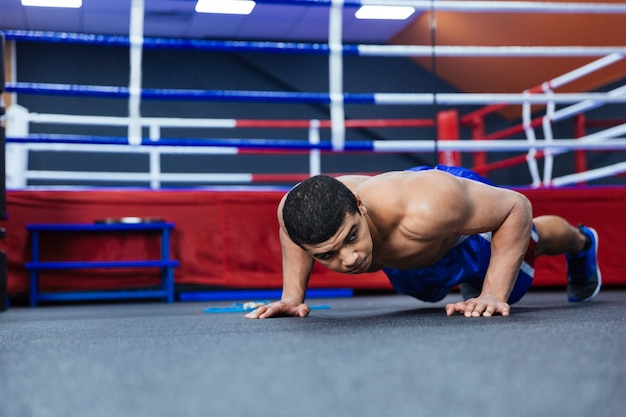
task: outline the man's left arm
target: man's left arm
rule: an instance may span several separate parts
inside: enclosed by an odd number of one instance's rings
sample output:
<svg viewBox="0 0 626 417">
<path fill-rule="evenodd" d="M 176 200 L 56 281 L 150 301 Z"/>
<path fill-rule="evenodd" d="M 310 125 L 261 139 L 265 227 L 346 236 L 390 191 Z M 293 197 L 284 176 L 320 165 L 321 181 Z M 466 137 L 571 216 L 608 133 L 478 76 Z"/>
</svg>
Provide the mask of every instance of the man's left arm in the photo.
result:
<svg viewBox="0 0 626 417">
<path fill-rule="evenodd" d="M 470 209 L 470 215 L 464 227 L 472 230 L 476 229 L 481 230 L 485 224 L 492 231 L 491 250 L 491 258 L 484 281 L 482 291 L 478 297 L 445 306 L 447 315 L 458 313 L 463 314 L 467 317 L 487 317 L 497 314 L 508 316 L 510 311 L 510 307 L 507 301 L 513 288 L 522 262 L 528 247 L 532 225 L 532 206 L 526 197 L 514 191 L 470 183 L 467 190 Z"/>
</svg>

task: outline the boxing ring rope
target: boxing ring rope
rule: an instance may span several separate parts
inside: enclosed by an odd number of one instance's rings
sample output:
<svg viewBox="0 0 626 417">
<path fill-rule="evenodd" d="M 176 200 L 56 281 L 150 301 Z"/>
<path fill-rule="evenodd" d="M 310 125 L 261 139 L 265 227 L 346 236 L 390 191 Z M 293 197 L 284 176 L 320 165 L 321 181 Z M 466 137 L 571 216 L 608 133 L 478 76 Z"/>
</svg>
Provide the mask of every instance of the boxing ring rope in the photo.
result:
<svg viewBox="0 0 626 417">
<path fill-rule="evenodd" d="M 435 2 L 437 11 L 486 12 L 499 12 L 503 13 L 520 12 L 528 13 L 589 14 L 626 14 L 626 4 L 614 3 L 578 3 L 556 2 L 510 1 L 474 1 L 470 2 L 455 0 L 439 0 Z M 319 5 L 342 4 L 343 6 L 380 5 L 407 6 L 422 11 L 430 11 L 433 5 L 433 0 L 311 0 L 255 0 L 259 3 L 281 4 L 288 3 L 312 4 Z"/>
<path fill-rule="evenodd" d="M 491 139 L 500 139 L 510 135 L 524 131 L 529 142 L 534 144 L 536 140 L 534 129 L 539 126 L 543 127 L 544 137 L 551 143 L 553 139 L 551 124 L 596 108 L 608 102 L 607 98 L 623 97 L 626 93 L 626 85 L 609 91 L 602 100 L 587 99 L 562 109 L 555 110 L 556 100 L 550 100 L 546 102 L 547 106 L 546 116 L 531 119 L 531 99 L 523 103 L 523 123 L 498 132 L 494 132 L 487 137 Z M 532 179 L 532 185 L 536 187 L 542 184 L 537 163 L 537 158 L 545 157 L 543 184 L 549 185 L 553 182 L 551 176 L 554 156 L 566 151 L 547 148 L 540 150 L 531 147 L 525 157 L 514 157 L 507 160 L 491 164 L 484 164 L 473 168 L 482 173 L 495 169 L 510 166 L 521 162 L 523 158 L 527 161 Z M 554 89 L 558 88 L 617 62 L 624 58 L 623 54 L 613 53 L 525 91 L 524 95 L 543 93 L 548 96 L 555 96 Z M 487 115 L 501 110 L 510 105 L 509 103 L 501 103 L 485 107 L 462 117 L 461 123 L 471 126 L 477 123 Z M 596 136 L 580 139 L 584 141 L 599 140 L 612 137 L 610 132 L 605 136 Z M 622 165 L 617 163 L 616 168 L 621 171 Z M 597 172 L 608 172 L 604 168 Z M 561 180 L 556 184 L 563 184 Z"/>
<path fill-rule="evenodd" d="M 302 121 L 263 121 L 243 120 L 239 122 L 232 120 L 210 120 L 187 122 L 179 119 L 175 122 L 170 120 L 171 125 L 179 126 L 216 127 L 242 127 L 277 126 L 283 123 L 285 127 L 301 127 L 310 122 Z M 348 146 L 346 150 L 372 150 L 386 152 L 417 152 L 421 151 L 428 152 L 433 151 L 433 146 L 418 142 L 401 141 L 396 143 L 390 140 L 370 145 L 361 144 Z M 441 146 L 441 150 L 474 151 L 484 149 L 485 143 L 477 141 L 472 145 L 456 142 L 449 142 L 446 146 Z M 199 146 L 244 146 L 244 140 L 235 142 L 227 140 L 221 141 L 207 141 L 187 142 Z M 247 142 L 252 148 L 283 149 L 287 146 L 286 142 L 266 140 L 259 143 Z M 503 146 L 495 146 L 488 144 L 493 151 L 529 150 L 528 143 L 509 143 Z M 127 123 L 127 118 L 107 118 L 93 119 L 87 115 L 87 119 L 91 118 L 91 124 L 97 124 L 94 122 L 104 122 L 114 125 L 123 125 Z M 33 115 L 32 121 L 44 123 L 49 123 L 57 116 L 53 115 Z M 619 141 L 605 146 L 585 146 L 584 149 L 621 149 Z M 561 149 L 571 146 L 580 148 L 581 142 L 565 143 L 559 139 L 559 145 L 554 146 L 555 149 Z M 295 147 L 299 149 L 316 149 L 331 150 L 329 146 L 310 147 L 304 145 Z M 80 118 L 80 116 L 67 116 L 58 118 L 58 123 L 68 123 L 73 118 Z M 551 148 L 550 144 L 540 144 L 534 143 L 534 149 L 546 149 Z M 45 141 L 55 140 L 61 142 L 63 137 L 58 135 L 53 140 L 51 135 Z M 367 123 L 353 122 L 353 126 L 366 127 Z M 220 176 L 207 176 L 207 180 L 217 180 Z M 120 138 L 113 144 L 125 143 L 125 138 Z M 239 181 L 240 176 L 231 176 L 230 181 Z M 589 103 L 597 104 L 597 94 L 591 96 L 595 100 Z M 180 139 L 174 143 L 179 146 L 185 146 Z M 170 176 L 171 180 L 175 181 L 181 179 L 177 176 Z M 424 126 L 431 124 L 423 121 L 416 124 Z M 544 102 L 541 100 L 528 100 L 525 102 Z M 329 121 L 325 121 L 324 126 L 333 125 Z M 74 138 L 66 143 L 77 143 Z M 8 142 L 18 142 L 9 137 Z M 416 123 L 404 122 L 405 126 Z M 154 120 L 147 125 L 154 126 Z M 168 151 L 174 153 L 174 149 L 168 148 Z M 30 141 L 44 140 L 34 138 Z M 133 175 L 129 175 L 127 179 L 132 179 Z M 285 176 L 276 177 L 284 180 Z M 377 125 L 383 125 L 380 120 Z M 287 147 L 293 149 L 293 144 Z M 143 142 L 145 146 L 150 142 Z M 584 96 L 588 100 L 589 96 Z M 162 142 L 159 146 L 164 146 Z M 215 153 L 213 149 L 210 153 Z"/>
<path fill-rule="evenodd" d="M 128 146 L 128 139 L 124 137 L 102 137 L 86 135 L 42 134 L 19 138 L 10 138 L 8 143 L 19 143 L 28 144 L 30 150 L 53 151 L 67 151 L 66 144 L 70 144 L 75 151 L 146 153 L 150 154 L 150 175 L 133 173 L 110 176 L 109 179 L 145 181 L 150 180 L 152 188 L 159 188 L 162 182 L 176 182 L 180 181 L 242 183 L 300 181 L 321 171 L 320 151 L 328 152 L 332 151 L 332 144 L 319 142 L 320 129 L 331 128 L 332 120 L 302 120 L 212 119 L 150 118 L 142 118 L 138 120 L 142 127 L 149 127 L 150 139 L 143 139 L 138 145 L 144 146 Z M 195 154 L 228 155 L 259 154 L 265 152 L 294 154 L 309 153 L 309 174 L 206 174 L 182 175 L 161 173 L 159 169 L 159 155 L 164 154 Z M 213 139 L 161 138 L 161 129 L 171 127 L 200 128 L 308 128 L 308 142 L 296 140 L 248 139 Z M 23 120 L 15 123 L 24 124 L 33 123 L 82 125 L 127 126 L 128 118 L 122 117 L 43 114 L 23 112 L 21 116 Z M 433 119 L 358 119 L 345 121 L 345 128 L 362 128 L 383 127 L 388 128 L 433 127 Z M 25 179 L 72 179 L 75 173 L 55 171 L 27 171 Z M 351 143 L 344 152 L 356 152 L 371 151 L 373 145 L 367 142 Z M 97 180 L 98 175 L 80 174 L 86 179 Z"/>
<path fill-rule="evenodd" d="M 253 149 L 316 150 L 316 149 L 328 151 L 333 148 L 327 145 L 311 146 L 303 144 L 294 144 L 284 141 L 263 140 L 259 141 L 249 140 L 189 140 L 177 139 L 166 142 L 154 143 L 143 141 L 141 144 L 159 146 L 164 152 L 175 153 L 215 153 L 219 152 L 232 154 L 236 153 L 235 146 L 247 146 Z M 212 119 L 192 120 L 157 118 L 146 118 L 141 121 L 142 125 L 151 127 L 151 141 L 160 140 L 160 133 L 152 133 L 162 127 L 306 127 L 311 125 L 314 121 L 298 120 L 256 120 Z M 357 143 L 349 145 L 346 150 L 389 152 L 429 152 L 433 150 L 433 145 L 426 144 L 422 141 L 382 141 L 370 143 Z M 99 124 L 125 126 L 128 122 L 127 118 L 119 117 L 66 116 L 62 115 L 28 114 L 30 122 L 40 123 L 87 124 L 91 125 Z M 25 140 L 9 138 L 9 142 L 67 143 L 78 144 L 96 143 L 122 146 L 126 142 L 126 138 L 95 140 L 86 136 L 82 138 L 72 138 L 67 135 L 38 135 Z M 492 143 L 476 141 L 472 144 L 450 141 L 445 145 L 441 145 L 441 151 L 451 150 L 471 152 L 479 152 L 487 145 L 494 151 L 529 150 L 528 142 L 508 142 L 496 146 Z M 362 120 L 346 121 L 346 127 L 358 127 L 381 126 L 393 127 L 420 126 L 432 126 L 432 120 L 406 119 L 408 120 Z M 570 148 L 605 150 L 610 149 L 622 149 L 619 140 L 605 145 L 582 145 L 586 141 L 566 142 L 559 140 L 557 145 L 534 143 L 532 149 L 555 149 L 557 153 Z M 213 149 L 193 151 L 185 150 L 175 150 L 174 146 L 231 147 L 230 150 L 217 151 Z M 615 135 L 607 134 L 601 136 L 597 135 L 588 139 L 595 141 L 624 133 L 614 128 Z M 331 121 L 321 121 L 318 126 L 328 127 L 332 125 Z M 599 105 L 596 101 L 586 103 L 586 107 Z M 561 114 L 567 114 L 572 112 L 566 108 Z M 208 176 L 213 180 L 220 177 Z M 285 179 L 284 175 L 276 178 Z M 621 94 L 624 88 L 618 89 Z M 180 177 L 173 176 L 177 181 Z M 558 119 L 553 115 L 552 120 Z M 61 150 L 62 146 L 55 149 Z"/>
<path fill-rule="evenodd" d="M 556 104 L 565 104 L 591 100 L 607 103 L 626 103 L 626 96 L 608 96 L 604 93 L 573 93 L 535 94 L 531 96 L 521 93 L 357 93 L 343 93 L 338 99 L 346 104 L 409 105 L 430 105 L 436 95 L 439 104 L 452 105 L 479 105 L 504 102 L 508 104 L 544 104 L 552 102 Z M 139 94 L 142 99 L 149 100 L 227 101 L 282 103 L 304 103 L 329 104 L 333 102 L 333 94 L 323 93 L 305 93 L 270 91 L 212 90 L 160 89 L 142 89 Z M 8 82 L 6 86 L 6 92 L 28 94 L 110 98 L 129 98 L 133 95 L 128 87 L 117 87 L 19 82 Z"/>
<path fill-rule="evenodd" d="M 481 153 L 487 144 L 490 151 L 526 151 L 534 185 L 539 186 L 538 172 L 533 172 L 538 151 L 550 161 L 554 155 L 573 149 L 602 150 L 626 150 L 624 140 L 617 139 L 605 144 L 599 141 L 624 134 L 624 124 L 581 139 L 565 139 L 553 140 L 549 123 L 571 116 L 604 103 L 625 103 L 626 97 L 621 89 L 608 93 L 556 93 L 552 90 L 587 73 L 622 59 L 626 53 L 626 47 L 506 47 L 343 45 L 341 37 L 341 13 L 344 6 L 355 5 L 390 4 L 382 1 L 300 0 L 295 2 L 329 5 L 329 45 L 273 42 L 245 42 L 151 39 L 143 37 L 143 1 L 135 0 L 131 6 L 131 37 L 12 31 L 4 32 L 8 40 L 103 44 L 113 46 L 129 46 L 131 55 L 131 73 L 129 87 L 84 86 L 41 83 L 6 83 L 6 91 L 11 93 L 120 98 L 129 99 L 129 118 L 99 118 L 94 121 L 128 126 L 128 138 L 91 138 L 87 136 L 55 135 L 31 135 L 27 138 L 9 137 L 6 142 L 44 144 L 54 141 L 79 145 L 96 142 L 97 146 L 121 146 L 125 143 L 155 147 L 173 152 L 175 147 L 197 146 L 206 148 L 208 152 L 219 152 L 216 148 L 238 151 L 242 148 L 280 150 L 291 152 L 307 150 L 311 153 L 311 172 L 317 171 L 314 155 L 320 151 L 430 152 L 436 149 Z M 349 54 L 365 56 L 430 56 L 434 53 L 438 56 L 579 56 L 604 56 L 594 63 L 519 94 L 418 93 L 344 93 L 342 82 L 342 56 Z M 215 50 L 251 50 L 293 53 L 329 54 L 329 93 L 214 90 L 141 89 L 141 48 L 169 48 Z M 452 140 L 439 143 L 431 141 L 381 141 L 363 142 L 345 141 L 345 129 L 350 126 L 344 115 L 343 104 L 410 105 L 430 105 L 435 101 L 441 105 L 488 105 L 480 117 L 500 109 L 501 103 L 523 105 L 525 114 L 522 129 L 528 135 L 525 141 L 508 140 L 497 144 L 483 140 L 464 141 Z M 156 123 L 150 123 L 150 141 L 140 137 L 142 124 L 147 121 L 139 115 L 139 105 L 141 100 L 203 100 L 284 103 L 296 102 L 330 104 L 331 121 L 294 121 L 281 125 L 281 121 L 249 121 L 209 120 L 204 123 L 190 122 L 197 127 L 310 127 L 308 143 L 294 145 L 281 140 L 217 139 L 210 140 L 162 139 Z M 393 5 L 404 5 L 426 10 L 438 10 L 544 13 L 626 13 L 626 4 L 501 2 L 415 1 L 394 1 Z M 530 104 L 545 104 L 548 109 L 546 116 L 537 120 L 529 120 Z M 565 185 L 569 179 L 551 179 L 551 165 L 544 172 L 544 185 Z M 319 141 L 319 127 L 329 127 L 332 131 L 330 144 Z M 32 122 L 49 123 L 55 115 L 29 115 Z M 536 140 L 533 128 L 543 125 L 546 140 Z M 612 168 L 606 167 L 602 172 L 624 172 L 623 163 Z M 60 123 L 74 123 L 69 116 L 58 115 Z M 470 117 L 464 116 L 463 122 L 475 121 L 479 116 L 477 111 Z M 567 109 L 555 110 L 554 105 L 575 103 Z M 268 3 L 282 3 L 286 1 L 259 0 Z M 184 121 L 175 126 L 190 127 Z M 589 179 L 599 173 L 588 173 Z M 490 169 L 494 167 L 483 166 L 483 171 Z"/>
<path fill-rule="evenodd" d="M 361 44 L 359 45 L 335 45 L 335 50 L 346 55 L 381 57 L 429 57 L 434 53 L 439 57 L 553 57 L 557 56 L 572 57 L 592 57 L 608 55 L 612 53 L 626 54 L 626 47 L 570 46 L 473 46 L 377 45 Z M 331 48 L 328 44 L 283 42 L 196 40 L 156 38 L 144 38 L 143 49 L 149 50 L 166 49 L 242 52 L 256 52 L 260 51 L 278 53 L 331 55 Z M 125 36 L 95 35 L 84 34 L 17 30 L 4 31 L 7 40 L 72 44 L 85 44 L 107 46 L 122 46 L 127 47 L 131 45 L 130 38 Z"/>
</svg>

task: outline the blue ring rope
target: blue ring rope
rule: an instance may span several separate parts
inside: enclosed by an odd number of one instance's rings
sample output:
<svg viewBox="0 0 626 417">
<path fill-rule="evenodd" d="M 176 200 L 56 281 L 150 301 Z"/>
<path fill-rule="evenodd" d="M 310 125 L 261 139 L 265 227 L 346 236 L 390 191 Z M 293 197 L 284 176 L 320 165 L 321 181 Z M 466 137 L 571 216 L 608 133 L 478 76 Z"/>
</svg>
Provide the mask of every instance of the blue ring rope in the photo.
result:
<svg viewBox="0 0 626 417">
<path fill-rule="evenodd" d="M 316 103 L 327 104 L 331 101 L 329 93 L 265 91 L 213 90 L 154 89 L 141 89 L 141 99 L 166 100 L 219 101 L 260 102 L 289 103 L 297 102 L 304 103 Z M 11 93 L 92 97 L 111 98 L 129 98 L 131 92 L 128 87 L 38 83 L 17 82 L 19 83 L 5 83 L 5 91 Z M 369 93 L 344 93 L 344 102 L 350 104 L 376 104 L 375 94 Z"/>
<path fill-rule="evenodd" d="M 274 139 L 248 139 L 230 138 L 208 139 L 184 138 L 164 138 L 154 141 L 147 138 L 142 138 L 141 146 L 151 146 L 158 147 L 165 146 L 188 147 L 232 147 L 252 149 L 293 150 L 293 151 L 314 150 L 333 151 L 331 141 L 323 141 L 318 144 L 311 144 L 306 141 L 300 140 Z M 6 143 L 75 144 L 114 145 L 128 145 L 128 138 L 116 136 L 101 136 L 54 134 L 34 134 L 27 137 L 6 137 Z M 348 141 L 343 148 L 348 151 L 374 151 L 374 143 L 370 141 Z"/>
<path fill-rule="evenodd" d="M 203 50 L 216 51 L 241 51 L 291 53 L 306 53 L 318 55 L 326 55 L 330 54 L 329 44 L 317 43 L 283 42 L 259 41 L 231 41 L 161 38 L 143 38 L 143 48 L 152 50 L 161 49 Z M 126 36 L 71 33 L 43 31 L 8 30 L 3 32 L 7 40 L 44 42 L 74 44 L 85 44 L 111 46 L 130 46 L 130 38 Z M 351 55 L 360 55 L 358 45 L 342 45 L 343 53 Z"/>
</svg>

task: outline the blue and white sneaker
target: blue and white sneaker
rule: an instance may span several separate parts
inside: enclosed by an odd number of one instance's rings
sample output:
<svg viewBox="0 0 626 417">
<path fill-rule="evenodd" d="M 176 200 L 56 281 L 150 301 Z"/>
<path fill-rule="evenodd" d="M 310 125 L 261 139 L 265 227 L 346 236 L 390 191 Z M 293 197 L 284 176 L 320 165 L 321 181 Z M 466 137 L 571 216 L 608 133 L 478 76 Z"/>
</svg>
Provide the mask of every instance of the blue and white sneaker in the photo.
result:
<svg viewBox="0 0 626 417">
<path fill-rule="evenodd" d="M 579 224 L 578 228 L 583 235 L 587 237 L 587 243 L 582 251 L 575 255 L 566 254 L 568 283 L 567 290 L 568 300 L 571 302 L 586 302 L 590 301 L 599 293 L 601 286 L 601 275 L 597 260 L 598 242 L 598 236 L 596 230 Z"/>
</svg>

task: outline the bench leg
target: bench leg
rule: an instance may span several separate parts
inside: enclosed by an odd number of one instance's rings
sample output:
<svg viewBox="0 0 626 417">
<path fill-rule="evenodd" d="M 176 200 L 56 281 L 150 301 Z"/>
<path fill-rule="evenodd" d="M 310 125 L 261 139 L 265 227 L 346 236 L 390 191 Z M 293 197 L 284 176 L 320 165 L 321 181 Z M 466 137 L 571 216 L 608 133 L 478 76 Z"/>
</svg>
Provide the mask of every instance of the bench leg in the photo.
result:
<svg viewBox="0 0 626 417">
<path fill-rule="evenodd" d="M 39 275 L 38 271 L 34 270 L 30 270 L 30 306 L 32 307 L 36 307 L 38 302 L 38 287 Z"/>
<path fill-rule="evenodd" d="M 8 302 L 7 285 L 8 287 L 8 278 L 7 263 L 6 254 L 4 251 L 0 251 L 0 311 L 4 311 L 7 310 Z"/>
<path fill-rule="evenodd" d="M 164 273 L 163 282 L 164 288 L 167 293 L 167 298 L 163 301 L 166 301 L 170 303 L 174 302 L 174 272 L 172 267 L 164 268 L 163 275 Z"/>
</svg>

